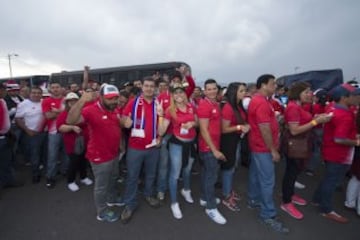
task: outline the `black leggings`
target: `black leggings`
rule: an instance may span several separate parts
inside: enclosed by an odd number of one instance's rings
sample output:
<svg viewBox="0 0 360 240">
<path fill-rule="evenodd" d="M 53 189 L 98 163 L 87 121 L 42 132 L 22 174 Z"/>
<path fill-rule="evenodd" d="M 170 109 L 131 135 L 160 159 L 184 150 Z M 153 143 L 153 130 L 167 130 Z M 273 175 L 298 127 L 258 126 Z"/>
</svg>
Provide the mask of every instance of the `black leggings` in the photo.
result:
<svg viewBox="0 0 360 240">
<path fill-rule="evenodd" d="M 301 172 L 303 168 L 304 160 L 302 159 L 298 159 L 290 158 L 286 156 L 286 160 L 287 162 L 282 184 L 282 199 L 284 204 L 290 203 L 292 201 L 292 197 L 294 193 L 294 185 L 297 178 L 297 177 Z"/>
<path fill-rule="evenodd" d="M 75 181 L 77 172 L 79 172 L 80 176 L 80 179 L 83 179 L 87 177 L 86 169 L 87 165 L 87 161 L 84 155 L 70 154 L 69 156 L 68 154 L 70 160 L 67 178 L 68 183 L 71 183 Z"/>
</svg>

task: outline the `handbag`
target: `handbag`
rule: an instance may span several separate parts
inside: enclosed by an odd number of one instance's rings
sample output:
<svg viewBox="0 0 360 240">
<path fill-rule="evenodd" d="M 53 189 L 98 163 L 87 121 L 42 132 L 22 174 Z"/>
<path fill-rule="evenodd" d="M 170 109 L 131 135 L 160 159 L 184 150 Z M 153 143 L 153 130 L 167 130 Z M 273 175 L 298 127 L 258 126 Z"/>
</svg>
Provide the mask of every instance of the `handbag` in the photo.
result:
<svg viewBox="0 0 360 240">
<path fill-rule="evenodd" d="M 75 140 L 74 150 L 74 154 L 79 155 L 81 155 L 85 150 L 85 146 L 84 137 L 81 135 L 77 135 L 76 139 Z"/>
<path fill-rule="evenodd" d="M 310 155 L 311 145 L 309 139 L 310 141 L 310 134 L 309 132 L 301 134 L 296 135 L 292 135 L 288 129 L 286 129 L 285 132 L 283 139 L 284 152 L 286 156 L 290 158 L 301 159 L 307 159 Z"/>
</svg>

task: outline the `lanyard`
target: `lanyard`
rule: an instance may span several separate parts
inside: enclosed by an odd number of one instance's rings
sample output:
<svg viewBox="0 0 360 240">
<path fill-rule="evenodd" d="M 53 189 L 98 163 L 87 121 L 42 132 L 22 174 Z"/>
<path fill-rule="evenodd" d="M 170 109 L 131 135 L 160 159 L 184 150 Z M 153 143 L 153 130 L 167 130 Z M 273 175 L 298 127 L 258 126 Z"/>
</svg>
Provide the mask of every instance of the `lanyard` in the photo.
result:
<svg viewBox="0 0 360 240">
<path fill-rule="evenodd" d="M 145 121 L 144 104 L 144 100 L 142 96 L 140 96 L 135 99 L 135 101 L 132 111 L 133 120 L 133 124 L 132 128 L 136 128 L 136 124 L 138 113 L 138 107 L 141 106 L 141 113 L 140 128 L 138 129 L 144 129 L 145 127 Z M 155 101 L 153 98 L 152 105 L 152 119 L 153 117 L 152 126 L 152 132 L 153 138 L 151 139 L 156 139 L 157 132 L 156 130 L 157 126 L 157 121 L 156 108 Z"/>
</svg>

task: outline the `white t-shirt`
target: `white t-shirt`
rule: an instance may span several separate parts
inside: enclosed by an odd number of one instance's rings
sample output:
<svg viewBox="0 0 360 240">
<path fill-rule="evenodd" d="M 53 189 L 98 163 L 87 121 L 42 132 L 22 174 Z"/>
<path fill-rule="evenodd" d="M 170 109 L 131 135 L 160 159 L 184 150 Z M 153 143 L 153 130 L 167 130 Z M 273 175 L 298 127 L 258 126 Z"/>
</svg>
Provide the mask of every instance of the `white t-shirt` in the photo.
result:
<svg viewBox="0 0 360 240">
<path fill-rule="evenodd" d="M 25 122 L 25 126 L 31 130 L 39 132 L 40 130 L 41 132 L 45 119 L 42 111 L 41 102 L 33 102 L 28 99 L 27 99 L 22 102 L 18 104 L 16 113 L 15 118 L 23 118 Z"/>
</svg>

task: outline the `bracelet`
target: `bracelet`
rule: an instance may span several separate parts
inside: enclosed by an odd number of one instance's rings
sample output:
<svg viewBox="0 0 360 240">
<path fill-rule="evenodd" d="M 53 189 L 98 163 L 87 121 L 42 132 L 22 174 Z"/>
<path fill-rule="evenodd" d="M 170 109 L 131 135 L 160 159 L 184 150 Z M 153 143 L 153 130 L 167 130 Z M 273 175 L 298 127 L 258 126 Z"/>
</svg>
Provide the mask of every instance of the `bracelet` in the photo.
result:
<svg viewBox="0 0 360 240">
<path fill-rule="evenodd" d="M 310 123 L 314 126 L 318 125 L 318 122 L 316 120 L 312 120 Z"/>
<path fill-rule="evenodd" d="M 241 129 L 241 125 L 237 125 L 236 127 L 239 132 Z"/>
</svg>

